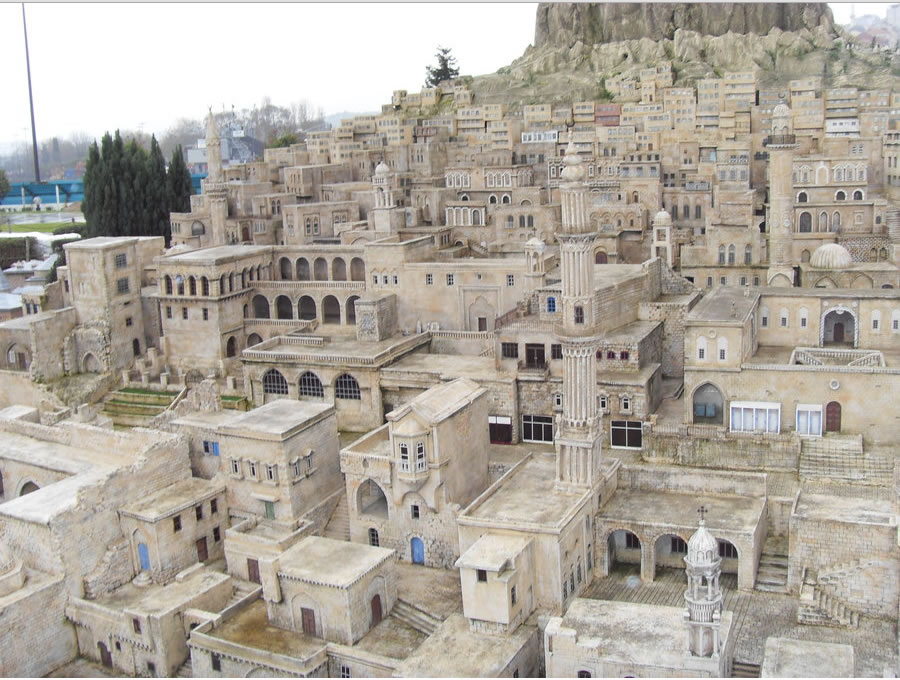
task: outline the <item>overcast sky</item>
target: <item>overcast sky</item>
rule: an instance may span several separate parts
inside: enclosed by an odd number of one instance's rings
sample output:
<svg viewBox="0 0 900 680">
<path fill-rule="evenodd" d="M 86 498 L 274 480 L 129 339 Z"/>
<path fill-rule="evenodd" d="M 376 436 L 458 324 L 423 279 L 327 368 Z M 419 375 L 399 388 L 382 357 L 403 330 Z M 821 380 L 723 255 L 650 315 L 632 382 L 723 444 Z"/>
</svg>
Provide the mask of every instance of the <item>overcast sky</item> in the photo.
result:
<svg viewBox="0 0 900 680">
<path fill-rule="evenodd" d="M 436 45 L 451 46 L 463 74 L 478 75 L 493 72 L 520 56 L 533 39 L 536 3 L 405 4 L 72 4 L 26 4 L 36 124 L 39 140 L 80 131 L 96 136 L 116 128 L 161 133 L 179 117 L 201 118 L 209 108 L 249 108 L 266 96 L 280 106 L 304 99 L 324 109 L 325 113 L 377 111 L 395 89 L 417 90 L 423 85 L 425 65 L 432 64 Z M 6 147 L 31 139 L 20 4 L 0 3 L 0 63 L 4 75 L 0 111 L 0 141 Z M 885 14 L 888 4 L 856 3 L 856 14 Z M 851 3 L 835 3 L 831 5 L 839 22 L 849 19 Z"/>
</svg>

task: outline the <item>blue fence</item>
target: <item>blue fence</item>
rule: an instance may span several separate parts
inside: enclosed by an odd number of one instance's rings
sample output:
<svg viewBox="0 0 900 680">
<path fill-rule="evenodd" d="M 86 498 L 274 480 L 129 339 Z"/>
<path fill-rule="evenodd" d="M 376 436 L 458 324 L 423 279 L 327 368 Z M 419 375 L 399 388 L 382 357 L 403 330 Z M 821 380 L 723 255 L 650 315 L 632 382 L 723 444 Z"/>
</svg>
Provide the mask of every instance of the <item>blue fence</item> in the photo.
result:
<svg viewBox="0 0 900 680">
<path fill-rule="evenodd" d="M 65 203 L 81 202 L 84 198 L 83 181 L 79 180 L 55 180 L 39 183 L 30 182 L 20 183 L 11 183 L 10 192 L 0 200 L 0 206 L 13 207 L 30 206 L 35 197 L 40 197 L 42 205 L 55 204 L 57 187 L 59 188 L 59 201 Z M 205 178 L 206 174 L 192 175 L 193 192 L 199 195 L 201 188 L 201 179 Z"/>
</svg>

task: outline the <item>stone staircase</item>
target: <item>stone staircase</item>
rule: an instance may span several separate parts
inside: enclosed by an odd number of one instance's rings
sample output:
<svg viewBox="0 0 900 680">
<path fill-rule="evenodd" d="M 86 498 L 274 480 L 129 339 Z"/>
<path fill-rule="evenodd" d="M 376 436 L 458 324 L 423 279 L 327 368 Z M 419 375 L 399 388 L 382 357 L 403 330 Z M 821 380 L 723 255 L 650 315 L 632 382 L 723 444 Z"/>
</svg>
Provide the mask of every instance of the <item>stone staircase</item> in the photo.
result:
<svg viewBox="0 0 900 680">
<path fill-rule="evenodd" d="M 398 598 L 395 603 L 390 615 L 416 630 L 426 635 L 432 635 L 442 621 L 418 607 Z"/>
<path fill-rule="evenodd" d="M 178 392 L 146 390 L 135 388 L 122 388 L 108 394 L 103 402 L 102 413 L 110 418 L 114 425 L 122 427 L 143 427 L 149 425 L 151 419 L 158 415 L 167 408 L 178 395 Z"/>
<path fill-rule="evenodd" d="M 743 662 L 734 661 L 732 665 L 732 670 L 731 677 L 738 678 L 759 678 L 760 676 L 761 668 L 759 664 L 755 664 Z"/>
<path fill-rule="evenodd" d="M 861 562 L 855 566 L 847 565 L 843 570 L 839 568 L 822 572 L 823 575 L 816 579 L 811 578 L 805 569 L 802 580 L 797 617 L 798 623 L 809 625 L 838 626 L 854 628 L 858 627 L 860 614 L 848 603 L 836 594 L 829 585 L 844 577 L 852 570 L 864 568 Z"/>
<path fill-rule="evenodd" d="M 342 495 L 338 503 L 331 515 L 323 531 L 322 536 L 328 538 L 345 541 L 350 541 L 350 526 L 348 502 L 345 494 Z"/>
<path fill-rule="evenodd" d="M 232 606 L 242 600 L 255 591 L 259 590 L 261 593 L 261 586 L 253 582 L 234 579 L 232 579 L 232 593 L 223 610 Z"/>
<path fill-rule="evenodd" d="M 862 435 L 846 435 L 827 433 L 824 437 L 801 438 L 800 466 L 799 470 L 801 478 L 814 478 L 837 479 L 852 481 L 858 481 L 866 479 L 866 458 L 863 452 Z"/>
<path fill-rule="evenodd" d="M 187 659 L 177 670 L 174 677 L 185 678 L 193 678 L 192 663 L 192 659 L 189 654 Z"/>
<path fill-rule="evenodd" d="M 764 544 L 758 567 L 755 588 L 757 590 L 767 592 L 788 593 L 787 583 L 788 577 L 788 552 L 786 540 L 782 538 L 769 537 Z"/>
</svg>

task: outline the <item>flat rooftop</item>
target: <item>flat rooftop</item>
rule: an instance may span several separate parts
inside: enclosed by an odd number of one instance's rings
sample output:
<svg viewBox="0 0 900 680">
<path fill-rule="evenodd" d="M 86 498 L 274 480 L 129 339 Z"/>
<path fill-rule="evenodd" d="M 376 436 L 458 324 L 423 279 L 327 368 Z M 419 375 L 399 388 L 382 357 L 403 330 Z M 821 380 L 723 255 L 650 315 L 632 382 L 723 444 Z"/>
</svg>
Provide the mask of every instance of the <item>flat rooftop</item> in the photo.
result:
<svg viewBox="0 0 900 680">
<path fill-rule="evenodd" d="M 615 520 L 660 526 L 681 528 L 691 533 L 696 529 L 698 518 L 697 509 L 703 504 L 709 511 L 706 515 L 707 526 L 711 532 L 752 533 L 756 528 L 765 509 L 765 499 L 741 496 L 712 496 L 680 493 L 633 491 L 619 488 L 607 504 L 598 514 L 598 519 L 609 522 Z"/>
<path fill-rule="evenodd" d="M 277 359 L 290 361 L 293 355 L 299 360 L 319 361 L 326 358 L 337 357 L 344 359 L 360 359 L 374 364 L 376 356 L 410 341 L 415 345 L 415 339 L 419 338 L 421 344 L 429 343 L 429 334 L 423 333 L 416 336 L 395 335 L 387 339 L 375 342 L 359 342 L 355 335 L 345 337 L 333 336 L 325 340 L 324 344 L 294 344 L 288 336 L 277 336 L 270 346 L 267 342 L 263 348 L 258 345 L 244 350 L 242 355 L 243 359 L 270 361 L 277 355 Z"/>
<path fill-rule="evenodd" d="M 354 649 L 360 650 L 398 660 L 403 660 L 418 647 L 425 640 L 427 636 L 393 616 L 387 616 L 377 625 L 368 632 L 354 645 Z"/>
<path fill-rule="evenodd" d="M 896 526 L 897 522 L 890 506 L 882 500 L 851 497 L 818 495 L 801 493 L 795 509 L 795 516 L 812 520 L 881 525 L 886 526 Z"/>
<path fill-rule="evenodd" d="M 460 520 L 467 518 L 554 528 L 560 528 L 568 516 L 589 492 L 562 491 L 556 488 L 556 454 L 536 452 L 488 489 L 481 502 L 462 513 Z"/>
<path fill-rule="evenodd" d="M 344 588 L 349 587 L 369 572 L 393 557 L 396 552 L 390 549 L 313 536 L 309 536 L 287 550 L 281 556 L 278 572 L 309 583 Z"/>
<path fill-rule="evenodd" d="M 612 663 L 633 664 L 661 668 L 683 669 L 685 658 L 685 632 L 683 620 L 683 607 L 676 607 L 576 598 L 569 607 L 560 624 L 560 629 L 573 629 L 576 633 L 578 643 L 596 649 L 597 655 Z M 731 629 L 732 613 L 723 609 L 721 630 L 723 639 Z"/>
<path fill-rule="evenodd" d="M 352 453 L 373 455 L 390 456 L 392 452 L 391 450 L 388 425 L 385 424 L 344 447 L 347 451 Z"/>
<path fill-rule="evenodd" d="M 176 580 L 164 585 L 151 584 L 139 587 L 129 582 L 109 593 L 103 595 L 92 602 L 100 606 L 115 610 L 126 609 L 150 615 L 164 613 L 191 601 L 198 596 L 217 585 L 230 579 L 229 575 L 206 568 L 202 568 L 188 575 L 181 581 Z"/>
<path fill-rule="evenodd" d="M 526 549 L 531 540 L 523 536 L 483 535 L 469 547 L 457 561 L 455 566 L 474 569 L 483 569 L 494 572 L 502 572 L 510 561 Z"/>
<path fill-rule="evenodd" d="M 626 281 L 644 276 L 645 272 L 642 264 L 608 264 L 594 268 L 594 276 L 595 288 L 604 288 L 616 285 Z"/>
<path fill-rule="evenodd" d="M 194 477 L 190 477 L 176 482 L 167 487 L 136 502 L 121 508 L 123 514 L 143 520 L 152 522 L 176 513 L 214 495 L 225 491 L 225 483 Z"/>
<path fill-rule="evenodd" d="M 637 320 L 612 330 L 603 335 L 603 342 L 612 343 L 637 342 L 642 340 L 664 322 L 660 321 L 647 321 Z"/>
<path fill-rule="evenodd" d="M 196 264 L 209 262 L 214 263 L 267 252 L 271 250 L 270 246 L 236 245 L 223 245 L 206 248 L 202 248 L 163 257 L 163 261 L 167 263 L 174 263 Z"/>
<path fill-rule="evenodd" d="M 485 390 L 469 378 L 458 378 L 448 383 L 442 383 L 430 388 L 403 405 L 393 411 L 399 417 L 408 410 L 407 406 L 431 423 L 437 423 L 447 418 L 474 401 Z"/>
<path fill-rule="evenodd" d="M 844 644 L 770 637 L 766 641 L 760 677 L 767 678 L 856 677 L 855 652 L 852 646 Z"/>
<path fill-rule="evenodd" d="M 731 321 L 737 323 L 743 322 L 750 314 L 759 299 L 758 289 L 754 289 L 743 287 L 718 287 L 704 297 L 691 311 L 688 315 L 686 321 L 695 323 Z"/>
<path fill-rule="evenodd" d="M 225 434 L 256 436 L 271 439 L 282 440 L 334 410 L 334 406 L 330 404 L 289 399 L 278 399 L 246 412 L 239 412 L 230 419 L 219 426 L 219 431 Z"/>
<path fill-rule="evenodd" d="M 535 633 L 535 627 L 521 624 L 512 635 L 499 636 L 474 633 L 470 630 L 468 620 L 460 614 L 452 614 L 414 651 L 397 667 L 396 676 L 401 677 L 497 677 L 507 666 Z"/>
<path fill-rule="evenodd" d="M 480 383 L 490 381 L 508 382 L 516 379 L 514 375 L 496 370 L 494 357 L 421 353 L 408 354 L 392 364 L 381 369 L 382 380 L 401 380 L 402 373 L 420 373 L 432 375 L 442 380 L 450 380 L 460 377 L 468 378 Z"/>
<path fill-rule="evenodd" d="M 207 636 L 259 650 L 304 660 L 308 659 L 324 648 L 326 644 L 323 640 L 302 633 L 277 627 L 268 622 L 266 602 L 262 599 L 258 599 L 221 625 L 208 631 Z"/>
</svg>

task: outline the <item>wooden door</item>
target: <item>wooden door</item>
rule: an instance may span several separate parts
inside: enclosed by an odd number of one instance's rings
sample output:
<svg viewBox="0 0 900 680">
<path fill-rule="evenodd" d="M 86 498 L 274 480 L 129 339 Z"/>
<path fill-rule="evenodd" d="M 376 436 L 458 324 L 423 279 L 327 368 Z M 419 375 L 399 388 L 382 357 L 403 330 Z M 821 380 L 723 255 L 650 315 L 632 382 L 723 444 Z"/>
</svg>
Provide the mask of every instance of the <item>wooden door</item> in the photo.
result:
<svg viewBox="0 0 900 680">
<path fill-rule="evenodd" d="M 827 404 L 826 409 L 826 432 L 840 432 L 841 428 L 841 406 L 839 402 L 834 401 Z"/>
<path fill-rule="evenodd" d="M 102 642 L 98 642 L 98 648 L 102 665 L 108 668 L 112 668 L 112 662 L 111 655 L 105 644 Z"/>
<path fill-rule="evenodd" d="M 305 634 L 314 636 L 316 635 L 315 616 L 313 609 L 301 608 L 302 629 Z"/>
<path fill-rule="evenodd" d="M 378 625 L 382 620 L 382 608 L 381 604 L 380 595 L 376 594 L 371 601 L 372 627 Z"/>
<path fill-rule="evenodd" d="M 208 554 L 207 541 L 206 536 L 196 541 L 196 545 L 198 557 L 198 561 L 203 562 L 208 559 Z"/>
<path fill-rule="evenodd" d="M 248 580 L 257 584 L 261 584 L 258 561 L 259 560 L 247 558 L 248 574 Z"/>
<path fill-rule="evenodd" d="M 478 320 L 478 331 L 481 332 L 487 331 L 487 317 L 478 317 L 477 322 Z"/>
<path fill-rule="evenodd" d="M 834 342 L 844 342 L 844 323 L 836 322 L 833 327 L 833 338 Z"/>
</svg>

